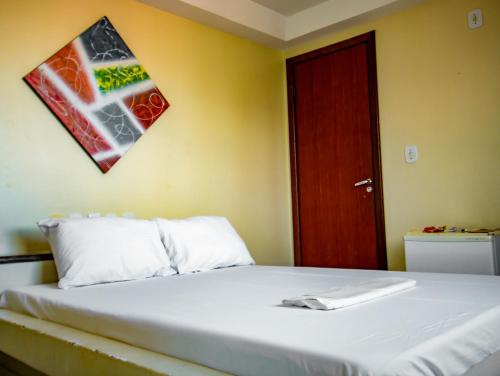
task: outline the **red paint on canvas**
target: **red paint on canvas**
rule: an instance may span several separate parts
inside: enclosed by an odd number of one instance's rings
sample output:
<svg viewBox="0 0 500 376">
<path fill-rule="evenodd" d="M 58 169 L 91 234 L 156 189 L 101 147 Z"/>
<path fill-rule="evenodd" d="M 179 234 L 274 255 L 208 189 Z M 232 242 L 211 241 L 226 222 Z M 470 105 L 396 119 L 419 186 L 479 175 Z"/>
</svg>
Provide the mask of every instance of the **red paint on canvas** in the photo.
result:
<svg viewBox="0 0 500 376">
<path fill-rule="evenodd" d="M 35 69 L 25 77 L 33 89 L 41 96 L 44 101 L 76 139 L 77 139 L 88 153 L 92 155 L 99 152 L 111 150 L 110 146 L 100 135 L 95 129 L 87 118 L 76 109 L 44 74 L 39 69 Z"/>
<path fill-rule="evenodd" d="M 124 99 L 126 105 L 139 121 L 143 125 L 144 129 L 148 129 L 154 122 L 169 106 L 168 102 L 157 88 L 144 92 L 135 94 Z"/>
<path fill-rule="evenodd" d="M 83 102 L 90 103 L 94 101 L 94 94 L 86 71 L 76 48 L 75 47 L 75 40 L 65 46 L 45 62 L 68 86 Z"/>
<path fill-rule="evenodd" d="M 120 156 L 115 156 L 110 158 L 98 161 L 97 163 L 102 171 L 105 172 L 107 172 L 120 158 Z"/>
</svg>

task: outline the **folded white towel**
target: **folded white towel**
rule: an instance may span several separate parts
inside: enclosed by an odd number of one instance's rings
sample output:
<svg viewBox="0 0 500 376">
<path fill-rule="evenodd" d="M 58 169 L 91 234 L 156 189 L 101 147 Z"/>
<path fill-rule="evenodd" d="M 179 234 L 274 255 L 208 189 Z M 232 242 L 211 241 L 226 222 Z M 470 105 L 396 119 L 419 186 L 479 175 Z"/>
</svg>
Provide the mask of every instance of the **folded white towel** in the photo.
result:
<svg viewBox="0 0 500 376">
<path fill-rule="evenodd" d="M 283 305 L 288 306 L 308 307 L 312 309 L 329 310 L 336 309 L 368 301 L 408 289 L 415 286 L 416 281 L 404 278 L 380 278 L 366 281 L 353 285 L 347 285 L 330 289 L 325 291 L 282 300 Z"/>
</svg>

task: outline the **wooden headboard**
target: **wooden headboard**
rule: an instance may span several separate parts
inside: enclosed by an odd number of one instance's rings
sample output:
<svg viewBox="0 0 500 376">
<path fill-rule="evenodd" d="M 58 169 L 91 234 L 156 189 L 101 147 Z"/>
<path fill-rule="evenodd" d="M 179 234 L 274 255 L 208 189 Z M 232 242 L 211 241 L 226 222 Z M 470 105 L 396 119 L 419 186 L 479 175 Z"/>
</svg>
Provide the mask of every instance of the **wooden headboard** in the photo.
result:
<svg viewBox="0 0 500 376">
<path fill-rule="evenodd" d="M 41 254 L 23 255 L 1 256 L 0 257 L 0 264 L 18 263 L 29 262 L 42 261 L 49 260 L 53 260 L 53 256 L 52 253 L 39 253 Z"/>
<path fill-rule="evenodd" d="M 51 253 L 40 253 L 40 254 L 0 256 L 0 293 L 7 288 L 28 285 L 44 283 L 52 283 L 58 280 L 55 264 Z"/>
</svg>

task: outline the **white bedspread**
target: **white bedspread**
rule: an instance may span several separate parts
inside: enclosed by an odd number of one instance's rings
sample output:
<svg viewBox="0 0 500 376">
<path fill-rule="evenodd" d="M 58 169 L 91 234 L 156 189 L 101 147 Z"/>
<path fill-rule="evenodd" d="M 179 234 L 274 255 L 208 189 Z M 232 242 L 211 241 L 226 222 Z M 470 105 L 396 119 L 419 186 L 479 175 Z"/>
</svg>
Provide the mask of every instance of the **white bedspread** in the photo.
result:
<svg viewBox="0 0 500 376">
<path fill-rule="evenodd" d="M 187 275 L 164 277 L 63 290 L 57 289 L 56 285 L 40 285 L 7 290 L 2 297 L 0 306 L 119 340 L 138 346 L 202 364 L 231 373 L 243 375 L 442 375 L 461 375 L 474 365 L 500 349 L 500 277 L 445 274 L 396 273 L 372 271 L 279 267 L 250 266 L 231 268 Z M 279 304 L 283 297 L 302 295 L 309 292 L 387 276 L 412 278 L 418 282 L 416 287 L 402 293 L 335 311 L 322 311 L 285 307 Z"/>
</svg>

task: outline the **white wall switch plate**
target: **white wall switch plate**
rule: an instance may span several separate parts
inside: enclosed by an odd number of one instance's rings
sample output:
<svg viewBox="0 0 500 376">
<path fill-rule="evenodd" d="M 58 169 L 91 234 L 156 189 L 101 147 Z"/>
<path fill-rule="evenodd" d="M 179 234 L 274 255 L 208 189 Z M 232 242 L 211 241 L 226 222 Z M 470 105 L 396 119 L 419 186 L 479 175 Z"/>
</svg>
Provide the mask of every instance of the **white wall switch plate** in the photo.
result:
<svg viewBox="0 0 500 376">
<path fill-rule="evenodd" d="M 409 164 L 415 163 L 418 159 L 418 153 L 417 146 L 413 145 L 408 145 L 406 146 L 405 147 L 405 159 L 406 163 L 411 163 Z"/>
<path fill-rule="evenodd" d="M 470 29 L 474 29 L 479 27 L 482 26 L 483 21 L 482 17 L 482 13 L 481 9 L 474 9 L 468 13 L 468 25 Z"/>
</svg>

